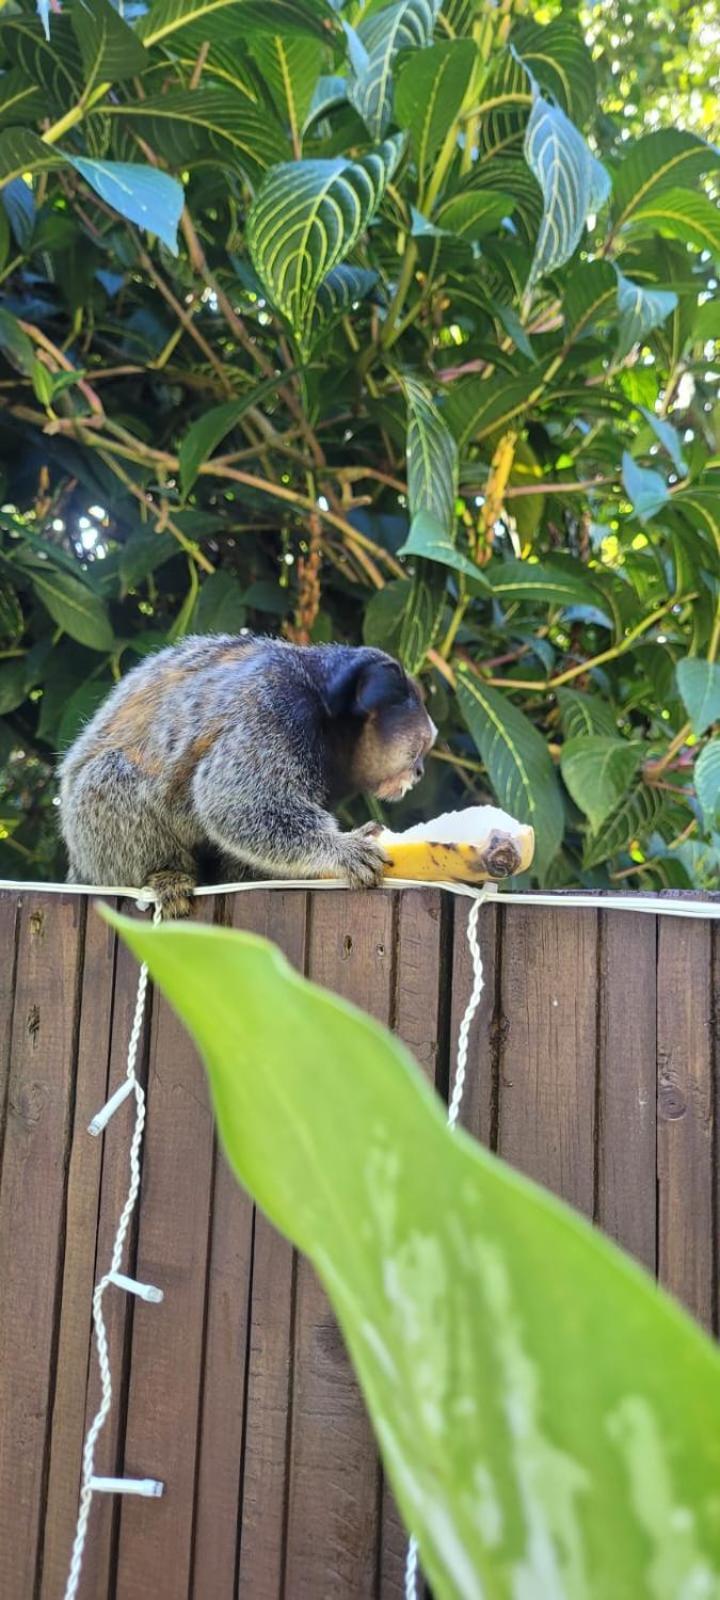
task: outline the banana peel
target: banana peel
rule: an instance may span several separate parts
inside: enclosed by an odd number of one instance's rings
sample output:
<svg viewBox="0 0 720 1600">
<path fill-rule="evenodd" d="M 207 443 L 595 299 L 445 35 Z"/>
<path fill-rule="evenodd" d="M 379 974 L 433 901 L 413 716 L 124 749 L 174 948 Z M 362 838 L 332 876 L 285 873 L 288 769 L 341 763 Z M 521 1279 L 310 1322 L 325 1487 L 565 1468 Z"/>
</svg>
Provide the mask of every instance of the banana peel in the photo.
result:
<svg viewBox="0 0 720 1600">
<path fill-rule="evenodd" d="M 435 882 L 459 881 L 474 884 L 500 880 L 527 870 L 532 863 L 535 845 L 534 830 L 494 807 L 481 806 L 447 814 L 398 834 L 382 829 L 377 840 L 391 859 L 384 872 L 384 877 Z"/>
</svg>

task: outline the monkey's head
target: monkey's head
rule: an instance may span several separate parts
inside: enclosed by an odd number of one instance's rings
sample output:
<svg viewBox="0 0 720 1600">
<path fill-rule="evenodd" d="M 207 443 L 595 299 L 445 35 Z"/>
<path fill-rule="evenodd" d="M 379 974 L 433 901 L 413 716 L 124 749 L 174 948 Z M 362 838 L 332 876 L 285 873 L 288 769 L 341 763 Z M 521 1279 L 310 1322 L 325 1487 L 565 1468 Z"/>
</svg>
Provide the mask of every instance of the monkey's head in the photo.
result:
<svg viewBox="0 0 720 1600">
<path fill-rule="evenodd" d="M 419 687 L 394 658 L 378 650 L 365 648 L 338 652 L 337 668 L 331 676 L 328 698 L 333 719 L 342 730 L 344 788 L 370 793 L 384 801 L 399 801 L 423 776 L 425 758 L 435 741 L 437 730 L 426 710 Z"/>
</svg>

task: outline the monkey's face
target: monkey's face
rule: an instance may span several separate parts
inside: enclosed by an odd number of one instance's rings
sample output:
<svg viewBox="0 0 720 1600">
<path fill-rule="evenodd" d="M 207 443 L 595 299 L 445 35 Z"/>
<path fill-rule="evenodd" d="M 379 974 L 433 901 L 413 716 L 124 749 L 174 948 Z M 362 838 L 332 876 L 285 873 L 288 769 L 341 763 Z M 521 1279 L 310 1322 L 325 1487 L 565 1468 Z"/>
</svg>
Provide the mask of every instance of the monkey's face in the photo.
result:
<svg viewBox="0 0 720 1600">
<path fill-rule="evenodd" d="M 423 777 L 425 758 L 435 742 L 437 730 L 425 708 L 416 684 L 405 678 L 406 694 L 399 702 L 379 707 L 368 715 L 357 743 L 353 765 L 353 775 L 358 788 L 384 801 L 395 802 L 401 800 Z"/>
</svg>

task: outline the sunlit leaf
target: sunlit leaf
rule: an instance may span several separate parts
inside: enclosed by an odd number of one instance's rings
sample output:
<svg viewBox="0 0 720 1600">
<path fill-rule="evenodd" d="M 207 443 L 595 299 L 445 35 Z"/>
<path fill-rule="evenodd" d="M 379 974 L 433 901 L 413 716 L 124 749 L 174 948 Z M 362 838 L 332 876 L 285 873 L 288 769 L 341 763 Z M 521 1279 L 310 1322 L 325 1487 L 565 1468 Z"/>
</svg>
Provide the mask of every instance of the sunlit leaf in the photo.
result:
<svg viewBox="0 0 720 1600">
<path fill-rule="evenodd" d="M 523 600 L 563 607 L 585 604 L 598 607 L 602 597 L 589 580 L 576 570 L 551 561 L 536 562 L 509 559 L 502 561 L 493 561 L 485 570 L 485 576 L 495 595 L 511 601 Z"/>
<path fill-rule="evenodd" d="M 720 720 L 720 665 L 697 657 L 687 657 L 677 663 L 676 674 L 678 687 L 696 735 L 701 735 L 713 724 Z"/>
<path fill-rule="evenodd" d="M 518 820 L 533 825 L 536 835 L 536 861 L 541 878 L 557 852 L 562 838 L 564 823 L 562 801 L 557 778 L 544 740 L 527 717 L 503 694 L 489 687 L 476 675 L 462 666 L 458 678 L 457 693 L 461 712 L 486 767 L 496 797 L 500 805 Z"/>
<path fill-rule="evenodd" d="M 239 168 L 253 183 L 287 153 L 287 141 L 271 110 L 257 107 L 246 96 L 229 87 L 201 86 L 193 91 L 178 89 L 137 101 L 121 103 L 111 108 L 111 113 L 162 153 L 167 161 L 176 168 L 213 158 Z"/>
<path fill-rule="evenodd" d="M 399 72 L 395 92 L 395 117 L 400 126 L 408 130 L 416 166 L 421 179 L 432 165 L 464 101 L 477 56 L 477 49 L 471 39 L 440 42 L 408 58 Z"/>
<path fill-rule="evenodd" d="M 562 110 L 537 96 L 533 105 L 525 136 L 525 157 L 543 192 L 544 212 L 528 282 L 529 288 L 544 274 L 560 266 L 570 258 L 579 242 L 588 214 L 598 210 L 607 198 L 610 190 L 610 180 L 606 171 L 593 155 L 584 139 Z"/>
<path fill-rule="evenodd" d="M 355 71 L 348 89 L 348 97 L 374 139 L 381 139 L 386 131 L 391 118 L 393 85 L 392 68 L 401 50 L 420 49 L 430 44 L 441 0 L 397 0 L 393 4 L 374 11 L 358 30 L 359 38 L 366 55 L 359 69 Z"/>
<path fill-rule="evenodd" d="M 280 165 L 267 174 L 248 216 L 247 237 L 252 261 L 272 303 L 288 319 L 302 350 L 306 347 L 318 290 L 323 279 L 346 256 L 376 211 L 403 147 L 397 135 L 361 160 L 312 160 Z"/>
<path fill-rule="evenodd" d="M 635 207 L 628 226 L 634 234 L 642 235 L 656 233 L 676 238 L 700 251 L 708 251 L 716 261 L 720 256 L 720 208 L 704 194 L 696 194 L 681 188 L 666 189 Z"/>
<path fill-rule="evenodd" d="M 620 229 L 642 205 L 655 201 L 666 190 L 692 184 L 703 174 L 712 172 L 720 166 L 720 152 L 693 134 L 679 129 L 667 128 L 646 135 L 630 146 L 613 178 L 614 231 Z"/>
<path fill-rule="evenodd" d="M 483 587 L 488 587 L 485 575 L 479 567 L 457 549 L 435 513 L 429 510 L 420 510 L 413 516 L 407 540 L 397 553 L 404 557 L 418 556 L 434 561 L 470 576 Z"/>
<path fill-rule="evenodd" d="M 644 288 L 619 272 L 617 282 L 618 309 L 620 313 L 616 359 L 623 359 L 635 345 L 643 342 L 647 334 L 664 322 L 677 305 L 677 295 L 671 291 Z"/>
</svg>

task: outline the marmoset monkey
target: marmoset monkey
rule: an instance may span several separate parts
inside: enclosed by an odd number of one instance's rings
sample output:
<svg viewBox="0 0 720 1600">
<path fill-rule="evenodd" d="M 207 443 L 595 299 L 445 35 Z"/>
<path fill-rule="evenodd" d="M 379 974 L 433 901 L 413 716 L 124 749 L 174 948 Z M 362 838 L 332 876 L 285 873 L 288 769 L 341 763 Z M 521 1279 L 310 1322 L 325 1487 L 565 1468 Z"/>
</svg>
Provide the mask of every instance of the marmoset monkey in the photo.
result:
<svg viewBox="0 0 720 1600">
<path fill-rule="evenodd" d="M 64 757 L 60 771 L 60 818 L 70 862 L 69 881 L 154 887 L 166 916 L 188 915 L 203 849 L 215 848 L 237 877 L 240 862 L 270 876 L 347 876 L 354 887 L 379 883 L 387 857 L 374 837 L 375 823 L 344 834 L 327 808 L 348 794 L 367 791 L 384 800 L 398 800 L 418 782 L 437 731 L 423 704 L 419 689 L 394 659 L 377 649 L 327 645 L 301 647 L 263 637 L 192 636 L 142 662 L 113 690 Z"/>
</svg>

